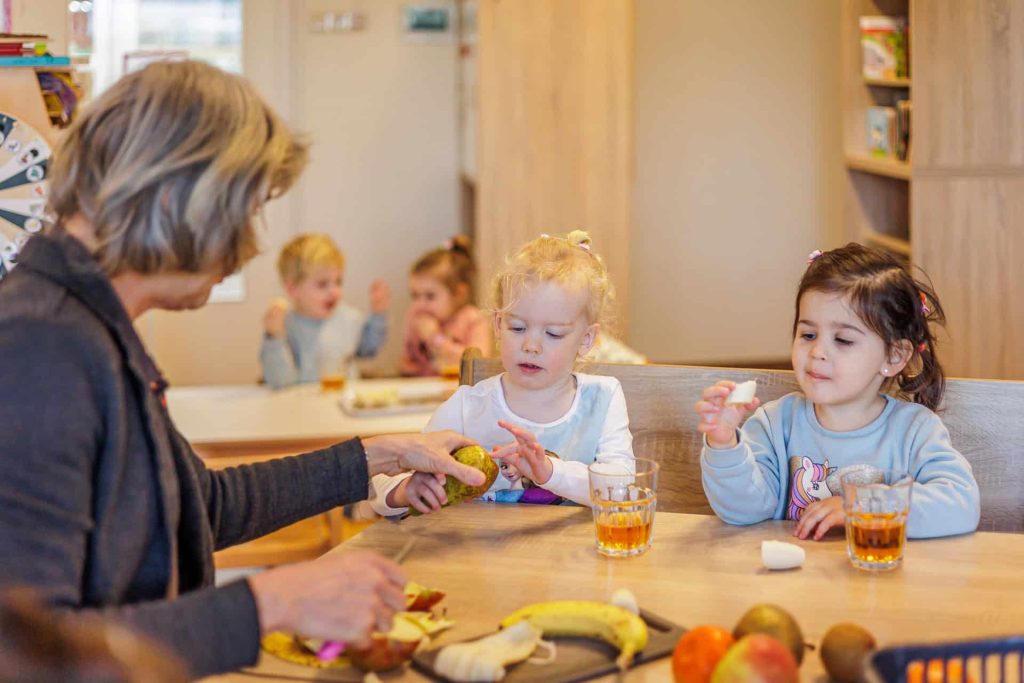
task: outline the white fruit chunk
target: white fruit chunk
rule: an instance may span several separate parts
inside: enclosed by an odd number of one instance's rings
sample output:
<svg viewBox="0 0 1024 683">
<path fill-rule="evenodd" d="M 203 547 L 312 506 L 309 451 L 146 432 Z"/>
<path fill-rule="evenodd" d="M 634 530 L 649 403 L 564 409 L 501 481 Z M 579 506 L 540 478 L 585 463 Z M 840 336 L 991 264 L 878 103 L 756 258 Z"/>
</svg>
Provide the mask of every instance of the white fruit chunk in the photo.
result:
<svg viewBox="0 0 1024 683">
<path fill-rule="evenodd" d="M 793 569 L 802 566 L 805 560 L 805 550 L 798 545 L 777 541 L 763 541 L 761 547 L 762 560 L 766 568 L 773 570 Z"/>
<path fill-rule="evenodd" d="M 756 380 L 750 380 L 736 385 L 725 401 L 726 404 L 748 404 L 752 402 L 756 394 L 757 384 Z"/>
<path fill-rule="evenodd" d="M 614 605 L 621 607 L 639 616 L 639 607 L 635 596 L 629 589 L 621 588 L 613 592 L 609 602 Z"/>
</svg>

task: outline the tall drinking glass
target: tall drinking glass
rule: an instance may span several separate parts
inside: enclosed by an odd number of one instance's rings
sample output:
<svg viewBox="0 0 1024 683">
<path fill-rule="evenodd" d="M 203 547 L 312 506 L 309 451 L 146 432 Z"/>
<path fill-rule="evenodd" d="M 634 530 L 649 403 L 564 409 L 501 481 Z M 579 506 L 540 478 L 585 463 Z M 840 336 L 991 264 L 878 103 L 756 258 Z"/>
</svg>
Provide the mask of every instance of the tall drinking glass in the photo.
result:
<svg viewBox="0 0 1024 683">
<path fill-rule="evenodd" d="M 657 500 L 656 491 L 659 464 L 653 460 L 637 459 L 626 463 L 594 463 L 589 466 L 589 477 L 592 507 L 596 533 L 596 548 L 599 553 L 613 557 L 627 557 L 644 553 L 651 545 L 655 512 Z"/>
<path fill-rule="evenodd" d="M 901 566 L 906 539 L 906 526 L 910 505 L 913 480 L 907 472 L 892 470 L 865 469 L 849 472 L 841 477 L 844 510 L 846 517 L 846 533 L 848 553 L 854 567 L 870 570 L 890 570 Z"/>
</svg>

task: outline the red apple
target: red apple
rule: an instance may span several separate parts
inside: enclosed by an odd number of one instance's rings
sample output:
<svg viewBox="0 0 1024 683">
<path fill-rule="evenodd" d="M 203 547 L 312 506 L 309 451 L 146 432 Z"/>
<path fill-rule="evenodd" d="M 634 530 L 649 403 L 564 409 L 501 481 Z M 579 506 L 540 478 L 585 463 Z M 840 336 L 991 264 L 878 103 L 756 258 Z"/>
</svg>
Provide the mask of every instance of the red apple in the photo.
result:
<svg viewBox="0 0 1024 683">
<path fill-rule="evenodd" d="M 430 609 L 444 598 L 446 594 L 438 590 L 422 586 L 414 582 L 410 581 L 404 586 L 404 592 L 406 599 L 406 611 L 425 611 Z"/>
<path fill-rule="evenodd" d="M 386 633 L 372 633 L 371 638 L 372 642 L 370 646 L 359 649 L 347 648 L 344 653 L 356 667 L 364 671 L 383 671 L 397 667 L 408 661 L 426 636 L 424 632 L 416 623 L 405 618 L 400 613 L 395 616 L 391 630 Z"/>
<path fill-rule="evenodd" d="M 798 667 L 795 659 L 789 649 L 779 641 L 765 634 L 755 633 L 743 637 L 728 651 L 715 668 L 711 678 L 711 683 L 798 683 Z"/>
</svg>

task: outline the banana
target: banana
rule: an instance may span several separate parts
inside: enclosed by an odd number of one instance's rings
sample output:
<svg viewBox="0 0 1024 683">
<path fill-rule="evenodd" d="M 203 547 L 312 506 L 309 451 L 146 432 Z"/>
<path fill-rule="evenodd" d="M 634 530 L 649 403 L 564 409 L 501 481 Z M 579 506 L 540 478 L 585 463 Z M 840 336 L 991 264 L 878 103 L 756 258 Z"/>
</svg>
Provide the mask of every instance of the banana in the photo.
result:
<svg viewBox="0 0 1024 683">
<path fill-rule="evenodd" d="M 573 600 L 564 600 L 533 604 L 518 610 L 501 621 L 500 626 L 506 628 L 523 620 L 527 620 L 542 631 L 545 637 L 570 636 L 588 637 L 603 640 L 619 648 L 620 653 L 616 661 L 621 671 L 627 669 L 637 652 L 641 651 L 647 645 L 648 633 L 646 624 L 640 617 L 621 607 L 607 603 Z"/>
</svg>

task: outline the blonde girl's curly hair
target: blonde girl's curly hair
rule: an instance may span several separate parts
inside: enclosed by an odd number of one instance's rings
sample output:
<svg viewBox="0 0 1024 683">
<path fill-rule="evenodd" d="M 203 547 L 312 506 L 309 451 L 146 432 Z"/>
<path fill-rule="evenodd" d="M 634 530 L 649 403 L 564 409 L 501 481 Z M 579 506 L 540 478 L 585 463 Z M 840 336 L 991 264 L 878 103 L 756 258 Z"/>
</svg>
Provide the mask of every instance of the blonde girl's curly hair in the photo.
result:
<svg viewBox="0 0 1024 683">
<path fill-rule="evenodd" d="M 78 213 L 92 224 L 99 244 L 94 255 L 102 270 L 111 276 L 129 269 L 144 274 L 172 271 L 231 273 L 260 251 L 254 217 L 266 200 L 284 193 L 298 177 L 307 159 L 307 144 L 292 133 L 245 79 L 199 61 L 157 62 L 122 78 L 90 104 L 63 136 L 50 170 L 50 208 L 57 226 Z"/>
<path fill-rule="evenodd" d="M 529 242 L 506 259 L 505 268 L 493 279 L 493 294 L 496 311 L 501 314 L 507 311 L 514 305 L 523 285 L 538 284 L 552 282 L 587 292 L 587 303 L 585 313 L 589 324 L 607 324 L 614 297 L 614 288 L 602 259 L 593 251 L 588 233 L 581 230 L 571 231 L 565 238 L 544 235 Z"/>
</svg>

